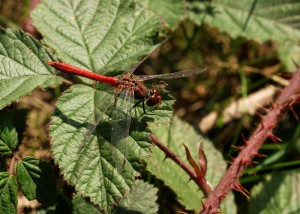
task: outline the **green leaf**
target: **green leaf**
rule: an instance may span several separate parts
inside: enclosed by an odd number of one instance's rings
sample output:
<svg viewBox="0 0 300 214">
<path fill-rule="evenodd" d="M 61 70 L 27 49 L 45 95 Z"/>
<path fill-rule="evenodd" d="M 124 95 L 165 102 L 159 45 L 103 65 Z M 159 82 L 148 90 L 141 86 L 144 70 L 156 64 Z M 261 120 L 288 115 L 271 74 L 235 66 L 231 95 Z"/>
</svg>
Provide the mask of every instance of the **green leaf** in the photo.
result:
<svg viewBox="0 0 300 214">
<path fill-rule="evenodd" d="M 17 182 L 15 176 L 10 175 L 6 172 L 0 172 L 0 213 L 9 213 L 14 214 L 12 213 L 17 213 L 17 205 L 18 189 Z"/>
<path fill-rule="evenodd" d="M 285 41 L 287 42 L 278 43 L 277 48 L 278 46 L 278 53 L 280 58 L 283 65 L 285 65 L 290 72 L 295 72 L 297 68 L 296 69 L 295 61 L 296 63 L 300 62 L 300 46 L 297 44 L 291 42 Z"/>
<path fill-rule="evenodd" d="M 16 166 L 17 177 L 20 184 L 23 192 L 27 199 L 32 200 L 37 199 L 41 203 L 50 204 L 54 201 L 55 197 L 56 191 L 55 179 L 52 173 L 51 168 L 49 164 L 43 161 L 37 159 L 33 157 L 26 157 L 21 160 L 23 161 L 18 161 L 17 168 Z"/>
<path fill-rule="evenodd" d="M 300 1 L 282 0 L 279 2 L 276 0 L 261 0 L 257 1 L 241 0 L 237 3 L 236 0 L 216 0 L 214 1 L 208 1 L 204 2 L 196 1 L 189 4 L 189 15 L 190 19 L 195 21 L 198 24 L 205 22 L 214 27 L 218 27 L 221 31 L 225 31 L 234 38 L 239 36 L 243 36 L 249 39 L 253 39 L 262 42 L 268 40 L 282 41 L 281 42 L 289 40 L 295 42 L 300 41 L 299 10 L 300 12 Z"/>
<path fill-rule="evenodd" d="M 188 147 L 191 154 L 194 159 L 197 159 L 198 152 L 201 141 L 204 141 L 203 148 L 207 158 L 207 167 L 206 180 L 214 186 L 218 183 L 221 178 L 225 173 L 226 169 L 226 164 L 219 151 L 218 152 L 210 141 L 197 133 L 194 128 L 178 119 L 177 117 L 174 117 L 172 121 L 171 125 L 167 125 L 151 126 L 151 129 L 157 138 L 188 165 L 189 165 L 187 160 L 183 143 Z M 198 186 L 192 181 L 189 182 L 189 177 L 187 173 L 173 161 L 168 158 L 164 161 L 165 155 L 157 146 L 151 148 L 153 153 L 151 158 L 146 158 L 147 164 L 147 169 L 158 178 L 164 181 L 165 185 L 171 188 L 177 195 L 180 203 L 190 210 L 198 211 L 201 207 L 201 201 L 205 195 L 200 191 L 198 191 Z M 232 196 L 231 195 L 225 199 L 221 209 L 222 211 L 226 210 L 226 206 L 231 208 L 229 213 L 233 213 L 236 209 Z"/>
<path fill-rule="evenodd" d="M 166 100 L 152 112 L 156 115 L 144 115 L 142 109 L 139 105 L 130 112 L 133 120 L 130 127 L 129 136 L 124 135 L 124 133 L 112 132 L 114 122 L 110 116 L 112 114 L 110 106 L 115 105 L 117 111 L 125 111 L 121 114 L 127 115 L 126 110 L 122 108 L 126 105 L 122 99 L 118 99 L 116 105 L 108 92 L 95 90 L 90 87 L 81 85 L 75 85 L 62 96 L 57 103 L 57 109 L 52 119 L 50 134 L 53 140 L 52 149 L 55 158 L 55 162 L 59 164 L 62 173 L 67 181 L 74 186 L 84 196 L 89 196 L 92 202 L 98 204 L 100 208 L 108 211 L 115 202 L 129 190 L 134 181 L 134 177 L 138 175 L 137 170 L 139 167 L 139 160 L 141 156 L 148 155 L 149 133 L 146 121 L 150 121 L 158 118 L 167 120 L 170 113 L 170 106 L 173 100 Z M 100 121 L 94 133 L 86 140 L 87 130 L 91 125 L 95 124 L 101 115 Z M 79 152 L 80 145 L 85 141 L 87 141 L 83 149 Z M 117 142 L 112 139 L 116 136 L 120 138 Z M 124 123 L 122 120 L 117 122 Z M 147 108 L 148 113 L 151 110 Z M 106 114 L 102 113 L 107 110 Z"/>
<path fill-rule="evenodd" d="M 141 58 L 142 55 L 147 54 L 154 48 L 153 43 L 154 36 L 158 30 L 160 24 L 159 20 L 154 14 L 144 10 L 135 10 L 131 0 L 94 0 L 90 1 L 82 0 L 73 1 L 69 0 L 46 0 L 36 8 L 32 15 L 35 26 L 43 33 L 45 42 L 56 50 L 59 57 L 65 62 L 75 66 L 94 71 L 96 73 L 101 73 L 106 74 L 113 71 L 119 74 L 123 71 L 128 69 Z"/>
<path fill-rule="evenodd" d="M 115 206 L 111 213 L 116 213 L 114 214 L 121 213 L 145 213 L 149 214 L 153 213 L 157 213 L 158 209 L 158 205 L 156 202 L 158 189 L 147 183 L 141 180 L 137 180 L 130 193 L 127 193 L 124 198 L 121 199 L 116 207 Z M 79 194 L 73 195 L 72 206 L 72 214 L 101 213 L 99 210 L 88 201 L 83 198 Z"/>
<path fill-rule="evenodd" d="M 45 50 L 39 42 L 29 35 L 17 30 L 8 30 L 0 29 L 0 59 L 1 63 L 0 70 L 0 109 L 14 101 L 15 101 L 28 94 L 36 88 L 38 87 L 43 88 L 56 86 L 61 82 L 60 78 L 54 75 L 55 74 L 54 70 L 46 64 L 46 61 L 50 61 L 55 60 L 46 49 Z"/>
<path fill-rule="evenodd" d="M 126 213 L 130 214 L 131 213 L 142 213 L 153 214 L 158 212 L 158 205 L 156 202 L 158 189 L 156 188 L 152 185 L 145 182 L 141 180 L 137 180 L 131 192 L 132 193 L 127 194 L 124 198 L 120 200 L 120 202 L 116 208 L 114 209 L 112 213 L 118 213 L 122 214 Z"/>
<path fill-rule="evenodd" d="M 251 199 L 249 203 L 249 208 L 248 213 L 259 213 L 263 214 L 274 213 L 299 213 L 300 208 L 299 199 L 300 174 L 299 169 L 298 171 L 294 171 L 275 173 L 271 175 L 266 176 L 264 181 L 256 185 L 251 192 Z"/>
<path fill-rule="evenodd" d="M 5 114 L 7 112 L 1 112 L 0 114 L 1 118 L 0 123 L 0 157 L 8 156 L 11 155 L 16 148 L 18 144 L 18 135 L 14 126 L 11 121 L 12 120 L 9 120 Z"/>
<path fill-rule="evenodd" d="M 75 214 L 100 214 L 101 212 L 94 206 L 89 202 L 84 199 L 83 197 L 78 194 L 77 194 L 73 196 L 72 203 L 72 213 Z"/>
<path fill-rule="evenodd" d="M 163 0 L 165 1 L 157 0 L 136 0 L 135 2 L 152 11 L 158 15 L 164 20 L 166 25 L 174 29 L 179 23 L 179 21 L 183 19 L 185 14 L 184 15 L 185 9 L 185 1 L 183 0 Z"/>
<path fill-rule="evenodd" d="M 88 197 L 105 212 L 109 212 L 113 204 L 129 190 L 138 174 L 140 157 L 149 154 L 148 148 L 149 142 L 149 133 L 146 122 L 157 120 L 167 120 L 171 112 L 170 104 L 174 102 L 165 95 L 166 100 L 159 106 L 153 109 L 147 107 L 146 110 L 156 115 L 144 115 L 140 105 L 130 111 L 134 101 L 130 100 L 129 105 L 124 102 L 124 98 L 131 98 L 120 94 L 116 104 L 112 89 L 98 82 L 97 89 L 81 85 L 73 86 L 59 98 L 50 128 L 50 134 L 53 140 L 52 149 L 55 161 L 59 166 L 65 179 L 79 191 L 83 196 Z M 145 10 L 135 10 L 131 1 L 125 0 L 61 1 L 43 1 L 35 11 L 33 17 L 35 24 L 44 35 L 45 41 L 56 50 L 60 58 L 67 63 L 99 73 L 107 74 L 112 71 L 119 74 L 121 70 L 126 70 L 142 56 L 155 48 L 153 41 L 159 29 L 159 19 L 152 13 Z M 130 125 L 127 119 L 131 116 L 133 120 Z M 86 143 L 80 152 L 82 142 Z M 130 126 L 129 134 L 126 128 Z M 98 123 L 97 128 L 93 126 Z M 112 135 L 111 130 L 115 130 Z M 116 111 L 111 110 L 115 107 Z"/>
</svg>

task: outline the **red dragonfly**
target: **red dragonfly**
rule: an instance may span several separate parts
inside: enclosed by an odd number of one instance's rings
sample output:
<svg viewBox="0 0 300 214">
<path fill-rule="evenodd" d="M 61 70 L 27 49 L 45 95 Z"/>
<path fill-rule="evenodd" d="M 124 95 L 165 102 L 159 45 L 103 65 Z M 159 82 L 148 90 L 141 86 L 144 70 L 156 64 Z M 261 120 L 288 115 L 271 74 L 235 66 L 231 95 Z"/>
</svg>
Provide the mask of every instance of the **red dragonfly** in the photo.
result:
<svg viewBox="0 0 300 214">
<path fill-rule="evenodd" d="M 116 96 L 118 96 L 122 91 L 126 91 L 126 96 L 132 97 L 139 101 L 130 108 L 127 109 L 131 109 L 141 102 L 142 102 L 143 106 L 143 110 L 146 114 L 145 107 L 145 102 L 147 106 L 152 106 L 159 105 L 162 101 L 162 97 L 158 89 L 153 86 L 149 89 L 143 83 L 143 81 L 153 79 L 170 79 L 181 78 L 193 75 L 198 74 L 206 70 L 206 68 L 199 68 L 187 70 L 182 71 L 173 73 L 166 74 L 150 75 L 146 75 L 136 76 L 132 74 L 134 70 L 130 73 L 122 75 L 119 79 L 119 77 L 106 76 L 98 74 L 67 64 L 59 62 L 47 62 L 47 64 L 53 67 L 62 72 L 66 73 L 80 76 L 88 78 L 96 81 L 101 82 L 116 88 Z M 88 132 L 90 135 L 94 132 L 101 118 L 101 115 L 94 125 Z M 125 121 L 125 133 L 129 132 L 130 118 L 129 116 L 126 123 Z M 85 143 L 83 142 L 79 149 L 79 151 L 82 149 Z M 84 141 L 86 141 L 87 137 L 86 136 Z"/>
<path fill-rule="evenodd" d="M 154 88 L 148 89 L 142 82 L 146 80 L 155 79 L 171 79 L 187 77 L 193 75 L 198 74 L 206 70 L 206 68 L 199 68 L 181 71 L 173 73 L 166 74 L 150 75 L 146 75 L 134 76 L 131 74 L 126 74 L 121 77 L 122 78 L 101 75 L 67 64 L 59 62 L 47 62 L 47 64 L 63 72 L 84 77 L 104 83 L 117 88 L 119 92 L 125 90 L 129 90 L 133 91 L 134 95 L 134 99 L 136 99 L 140 101 L 144 104 L 145 101 L 148 106 L 154 106 L 160 104 L 162 100 L 162 98 L 158 90 Z"/>
</svg>

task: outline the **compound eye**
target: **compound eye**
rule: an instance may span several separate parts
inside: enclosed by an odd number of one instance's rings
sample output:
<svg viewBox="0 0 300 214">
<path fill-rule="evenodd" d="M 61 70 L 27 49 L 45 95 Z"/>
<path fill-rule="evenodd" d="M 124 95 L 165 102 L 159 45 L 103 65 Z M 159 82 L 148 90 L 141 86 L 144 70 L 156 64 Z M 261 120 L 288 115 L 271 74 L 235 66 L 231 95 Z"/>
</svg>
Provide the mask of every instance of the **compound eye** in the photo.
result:
<svg viewBox="0 0 300 214">
<path fill-rule="evenodd" d="M 148 91 L 147 100 L 146 99 L 146 104 L 149 106 L 159 105 L 161 102 L 162 98 L 158 90 L 154 89 L 152 89 Z"/>
</svg>

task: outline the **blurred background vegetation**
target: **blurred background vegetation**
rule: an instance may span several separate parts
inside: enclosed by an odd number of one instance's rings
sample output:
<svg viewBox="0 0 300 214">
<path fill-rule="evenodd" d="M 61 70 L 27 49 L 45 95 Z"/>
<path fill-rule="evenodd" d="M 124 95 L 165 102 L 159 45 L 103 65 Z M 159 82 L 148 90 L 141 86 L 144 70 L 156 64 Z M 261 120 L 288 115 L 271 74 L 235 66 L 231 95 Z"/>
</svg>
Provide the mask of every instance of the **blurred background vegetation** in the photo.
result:
<svg viewBox="0 0 300 214">
<path fill-rule="evenodd" d="M 217 149 L 222 153 L 225 160 L 229 161 L 239 152 L 231 146 L 238 146 L 243 144 L 242 134 L 248 137 L 261 119 L 253 113 L 261 110 L 256 106 L 251 112 L 246 105 L 241 111 L 233 115 L 223 115 L 223 110 L 232 105 L 239 99 L 246 100 L 253 94 L 258 93 L 257 104 L 266 105 L 277 91 L 275 89 L 270 92 L 268 86 L 273 85 L 277 88 L 282 88 L 288 83 L 286 77 L 280 74 L 296 71 L 296 67 L 290 66 L 283 62 L 279 55 L 277 43 L 271 40 L 260 42 L 240 36 L 235 38 L 215 27 L 205 24 L 199 25 L 188 18 L 179 22 L 174 32 L 168 31 L 170 37 L 162 47 L 153 53 L 140 67 L 136 74 L 142 73 L 151 74 L 172 72 L 199 67 L 207 67 L 207 71 L 196 76 L 167 82 L 169 91 L 175 98 L 174 113 L 200 130 L 212 141 Z M 47 128 L 50 116 L 54 109 L 54 104 L 58 96 L 68 86 L 62 86 L 58 89 L 43 91 L 37 90 L 31 96 L 27 96 L 19 102 L 9 108 L 19 109 L 14 111 L 19 130 L 25 130 L 19 151 L 21 156 L 32 155 L 46 160 L 51 161 L 50 140 L 47 134 Z M 287 112 L 282 118 L 276 129 L 276 136 L 283 140 L 277 144 L 267 140 L 259 152 L 273 158 L 266 164 L 262 164 L 262 159 L 258 159 L 260 170 L 248 170 L 241 180 L 242 184 L 249 189 L 261 179 L 263 175 L 274 172 L 274 170 L 288 170 L 298 168 L 300 164 L 299 157 L 300 148 L 299 141 L 300 126 L 293 112 Z M 28 20 L 31 4 L 31 0 L 0 0 L 0 22 L 2 27 L 18 27 L 29 31 L 39 39 L 40 35 L 32 29 Z M 176 195 L 161 183 L 161 192 L 168 192 L 160 196 L 160 202 L 168 207 L 173 207 L 173 211 L 178 209 L 185 210 L 176 201 Z M 246 197 L 236 197 L 236 201 L 243 207 L 246 202 Z M 296 114 L 300 115 L 299 103 L 294 109 Z M 72 187 L 66 187 L 67 191 L 72 191 Z M 161 212 L 167 212 L 163 207 Z"/>
</svg>

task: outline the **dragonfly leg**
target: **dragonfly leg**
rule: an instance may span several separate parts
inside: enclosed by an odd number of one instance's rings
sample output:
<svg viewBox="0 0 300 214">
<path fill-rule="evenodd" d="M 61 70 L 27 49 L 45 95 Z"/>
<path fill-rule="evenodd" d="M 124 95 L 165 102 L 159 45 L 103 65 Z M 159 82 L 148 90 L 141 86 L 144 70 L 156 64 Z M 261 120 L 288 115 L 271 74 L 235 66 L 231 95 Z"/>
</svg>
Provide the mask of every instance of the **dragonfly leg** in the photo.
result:
<svg viewBox="0 0 300 214">
<path fill-rule="evenodd" d="M 142 102 L 142 100 L 140 100 L 137 102 L 131 107 L 130 112 L 138 105 Z M 144 101 L 143 103 L 143 110 L 145 114 L 144 103 Z"/>
<path fill-rule="evenodd" d="M 146 101 L 142 100 L 142 105 L 144 114 L 148 114 L 147 113 L 145 109 L 145 102 Z"/>
</svg>

